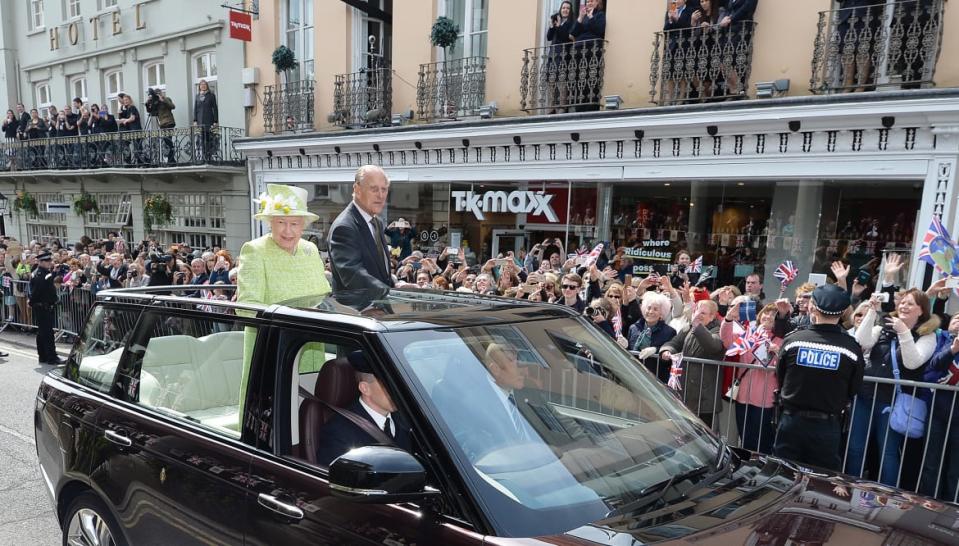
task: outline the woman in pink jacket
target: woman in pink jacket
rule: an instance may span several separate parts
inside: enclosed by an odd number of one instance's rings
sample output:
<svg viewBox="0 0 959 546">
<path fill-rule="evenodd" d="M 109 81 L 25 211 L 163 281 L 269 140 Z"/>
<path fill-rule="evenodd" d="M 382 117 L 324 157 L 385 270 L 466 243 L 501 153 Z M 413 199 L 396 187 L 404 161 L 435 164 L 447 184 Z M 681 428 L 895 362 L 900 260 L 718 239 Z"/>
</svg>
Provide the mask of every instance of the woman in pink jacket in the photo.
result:
<svg viewBox="0 0 959 546">
<path fill-rule="evenodd" d="M 739 386 L 735 398 L 735 404 L 737 427 L 743 448 L 770 455 L 775 435 L 774 416 L 774 392 L 778 387 L 775 370 L 775 365 L 782 342 L 782 338 L 776 337 L 773 331 L 777 310 L 775 304 L 769 304 L 762 308 L 757 316 L 758 325 L 769 335 L 770 342 L 752 352 L 735 357 L 726 357 L 730 361 L 736 361 L 747 364 L 759 364 L 767 369 L 743 368 L 736 368 L 734 385 L 738 382 Z M 744 327 L 735 322 L 739 317 L 739 304 L 745 301 L 745 296 L 740 296 L 731 303 L 720 329 L 720 336 L 727 350 L 740 335 Z"/>
</svg>

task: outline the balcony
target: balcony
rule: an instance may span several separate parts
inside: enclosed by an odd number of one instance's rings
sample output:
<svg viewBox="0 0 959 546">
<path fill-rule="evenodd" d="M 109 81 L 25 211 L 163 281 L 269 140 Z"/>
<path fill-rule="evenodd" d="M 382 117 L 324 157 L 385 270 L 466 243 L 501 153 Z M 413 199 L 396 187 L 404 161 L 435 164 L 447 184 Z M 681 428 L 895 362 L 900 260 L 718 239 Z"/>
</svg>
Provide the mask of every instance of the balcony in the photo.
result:
<svg viewBox="0 0 959 546">
<path fill-rule="evenodd" d="M 181 128 L 107 133 L 84 136 L 48 138 L 18 141 L 6 141 L 0 145 L 0 171 L 22 172 L 27 171 L 115 168 L 162 168 L 205 165 L 228 166 L 242 166 L 245 160 L 234 147 L 234 140 L 243 136 L 243 129 L 220 127 L 212 128 L 189 127 Z"/>
<path fill-rule="evenodd" d="M 314 127 L 314 90 L 315 82 L 311 80 L 302 80 L 275 86 L 264 86 L 263 110 L 264 132 L 269 133 L 311 131 Z"/>
<path fill-rule="evenodd" d="M 656 32 L 654 40 L 650 76 L 650 99 L 654 104 L 667 105 L 716 101 L 745 98 L 749 88 L 753 49 L 753 39 L 756 23 L 752 21 L 744 21 L 727 27 L 713 26 Z"/>
<path fill-rule="evenodd" d="M 329 119 L 335 125 L 346 128 L 358 128 L 384 126 L 390 124 L 392 108 L 392 81 L 391 70 L 388 66 L 380 68 L 366 69 L 353 73 L 336 75 L 334 86 L 334 110 Z"/>
<path fill-rule="evenodd" d="M 605 68 L 604 53 L 607 46 L 607 41 L 597 39 L 561 45 L 524 49 L 520 83 L 521 109 L 527 112 L 539 114 L 559 113 L 580 109 L 597 109 L 602 99 Z"/>
<path fill-rule="evenodd" d="M 933 86 L 935 68 L 940 51 L 943 32 L 943 0 L 901 0 L 865 6 L 820 12 L 816 39 L 814 45 L 810 90 L 817 94 L 875 90 L 879 88 L 917 88 Z"/>
<path fill-rule="evenodd" d="M 476 56 L 433 63 L 421 64 L 417 86 L 417 115 L 421 120 L 428 121 L 457 118 L 477 115 L 485 100 L 486 66 L 488 58 Z"/>
</svg>

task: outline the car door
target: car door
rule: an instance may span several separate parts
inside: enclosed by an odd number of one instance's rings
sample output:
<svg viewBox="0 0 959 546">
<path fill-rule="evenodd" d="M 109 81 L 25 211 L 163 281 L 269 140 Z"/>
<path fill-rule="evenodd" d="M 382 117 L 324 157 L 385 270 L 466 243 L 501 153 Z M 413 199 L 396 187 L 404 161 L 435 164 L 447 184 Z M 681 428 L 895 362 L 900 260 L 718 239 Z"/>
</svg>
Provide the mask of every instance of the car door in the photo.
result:
<svg viewBox="0 0 959 546">
<path fill-rule="evenodd" d="M 182 312 L 172 315 L 170 309 L 156 309 L 145 312 L 121 364 L 113 393 L 117 402 L 103 406 L 97 422 L 102 438 L 101 464 L 91 476 L 110 500 L 132 544 L 243 544 L 246 530 L 246 502 L 248 474 L 253 447 L 241 438 L 239 415 L 245 353 L 252 355 L 258 330 L 254 322 L 225 315 Z"/>
<path fill-rule="evenodd" d="M 369 347 L 358 338 L 333 333 L 274 327 L 271 331 L 266 360 L 276 362 L 276 369 L 254 371 L 262 407 L 253 411 L 258 415 L 270 417 L 257 425 L 261 433 L 250 474 L 248 505 L 249 533 L 246 540 L 251 544 L 481 544 L 484 538 L 471 530 L 468 524 L 437 512 L 425 515 L 421 509 L 411 504 L 380 505 L 355 503 L 331 496 L 325 466 L 308 460 L 308 455 L 300 450 L 309 432 L 301 427 L 300 405 L 305 399 L 297 394 L 301 387 L 322 398 L 323 383 L 335 374 L 321 372 L 352 351 L 361 350 L 372 359 Z M 343 404 L 359 396 L 358 391 L 335 396 Z M 312 361 L 319 365 L 304 365 L 304 361 Z"/>
</svg>

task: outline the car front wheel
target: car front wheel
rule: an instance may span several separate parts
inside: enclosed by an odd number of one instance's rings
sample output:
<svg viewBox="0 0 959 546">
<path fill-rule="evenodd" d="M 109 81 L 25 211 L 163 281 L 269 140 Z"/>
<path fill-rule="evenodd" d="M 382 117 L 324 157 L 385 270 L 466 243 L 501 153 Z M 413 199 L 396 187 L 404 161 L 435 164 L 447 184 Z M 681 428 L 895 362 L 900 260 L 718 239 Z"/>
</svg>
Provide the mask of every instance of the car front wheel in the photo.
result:
<svg viewBox="0 0 959 546">
<path fill-rule="evenodd" d="M 83 493 L 72 501 L 64 519 L 63 540 L 63 546 L 116 546 L 124 542 L 118 530 L 111 513 L 101 500 L 91 493 Z"/>
</svg>

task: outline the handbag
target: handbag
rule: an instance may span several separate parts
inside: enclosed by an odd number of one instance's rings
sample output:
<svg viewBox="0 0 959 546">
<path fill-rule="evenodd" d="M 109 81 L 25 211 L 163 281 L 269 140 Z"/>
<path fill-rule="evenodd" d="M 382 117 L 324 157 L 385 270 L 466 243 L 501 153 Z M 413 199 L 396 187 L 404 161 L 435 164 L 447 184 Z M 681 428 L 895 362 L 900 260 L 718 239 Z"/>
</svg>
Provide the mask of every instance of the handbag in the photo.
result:
<svg viewBox="0 0 959 546">
<path fill-rule="evenodd" d="M 908 438 L 922 438 L 925 431 L 925 425 L 928 414 L 927 402 L 915 396 L 906 394 L 902 391 L 901 387 L 897 382 L 894 401 L 889 421 L 890 428 Z M 894 378 L 899 382 L 900 376 L 897 354 L 897 339 L 890 344 Z"/>
<path fill-rule="evenodd" d="M 750 369 L 746 368 L 741 374 L 734 378 L 734 379 L 730 386 L 727 390 L 724 396 L 730 400 L 731 402 L 735 402 L 738 396 L 739 391 L 741 382 L 744 376 L 748 373 Z"/>
</svg>

